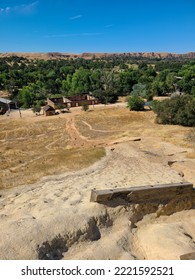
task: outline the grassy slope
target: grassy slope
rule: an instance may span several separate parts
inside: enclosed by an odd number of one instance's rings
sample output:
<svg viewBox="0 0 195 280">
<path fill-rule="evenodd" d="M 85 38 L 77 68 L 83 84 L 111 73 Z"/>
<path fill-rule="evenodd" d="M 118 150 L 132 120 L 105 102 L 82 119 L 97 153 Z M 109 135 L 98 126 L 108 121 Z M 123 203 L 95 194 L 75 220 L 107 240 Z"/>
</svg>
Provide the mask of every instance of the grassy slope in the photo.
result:
<svg viewBox="0 0 195 280">
<path fill-rule="evenodd" d="M 48 118 L 43 121 L 37 121 L 33 123 L 31 119 L 17 120 L 6 120 L 4 119 L 0 121 L 0 142 L 1 146 L 0 153 L 0 188 L 8 188 L 27 183 L 32 183 L 44 176 L 58 173 L 67 170 L 77 170 L 88 166 L 106 154 L 103 148 L 92 148 L 88 149 L 74 148 L 69 147 L 69 136 L 65 130 L 66 119 L 58 119 Z"/>
</svg>

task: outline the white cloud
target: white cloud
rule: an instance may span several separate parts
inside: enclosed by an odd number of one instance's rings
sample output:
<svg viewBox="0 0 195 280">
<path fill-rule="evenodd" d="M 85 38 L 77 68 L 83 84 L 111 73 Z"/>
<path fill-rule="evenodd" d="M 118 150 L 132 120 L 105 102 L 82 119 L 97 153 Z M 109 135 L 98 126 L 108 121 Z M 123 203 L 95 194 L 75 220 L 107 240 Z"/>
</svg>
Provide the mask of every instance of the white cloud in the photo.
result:
<svg viewBox="0 0 195 280">
<path fill-rule="evenodd" d="M 38 3 L 39 3 L 39 1 L 35 1 L 33 2 L 28 4 L 24 4 L 16 6 L 11 6 L 13 7 L 8 6 L 4 8 L 0 7 L 0 13 L 1 15 L 5 15 L 13 13 L 25 14 L 29 14 L 34 12 Z"/>
<path fill-rule="evenodd" d="M 93 32 L 95 33 L 89 32 L 91 33 L 72 33 L 62 34 L 56 35 L 58 34 L 54 35 L 45 35 L 44 38 L 59 38 L 68 37 L 72 37 L 87 36 L 95 36 L 102 35 L 105 33 L 100 33 L 96 32 L 98 33 Z"/>
<path fill-rule="evenodd" d="M 71 20 L 73 20 L 78 19 L 82 17 L 82 15 L 77 15 L 72 17 L 68 18 Z"/>
<path fill-rule="evenodd" d="M 102 35 L 105 33 L 96 32 L 92 33 L 92 32 L 88 33 L 83 33 L 80 35 L 87 36 L 91 36 Z"/>
</svg>

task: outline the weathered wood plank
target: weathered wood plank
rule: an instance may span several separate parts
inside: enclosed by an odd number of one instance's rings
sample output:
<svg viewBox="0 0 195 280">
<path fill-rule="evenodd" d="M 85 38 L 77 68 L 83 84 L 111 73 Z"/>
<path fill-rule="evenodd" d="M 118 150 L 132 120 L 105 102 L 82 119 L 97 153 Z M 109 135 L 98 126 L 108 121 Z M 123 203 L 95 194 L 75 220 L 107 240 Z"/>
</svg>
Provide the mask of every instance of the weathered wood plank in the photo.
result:
<svg viewBox="0 0 195 280">
<path fill-rule="evenodd" d="M 100 190 L 93 189 L 91 192 L 91 196 L 90 201 L 93 202 L 105 202 L 113 199 L 119 197 L 124 199 L 131 203 L 135 203 L 151 201 L 169 201 L 170 199 L 182 196 L 189 195 L 194 195 L 195 192 L 193 188 L 193 184 L 188 182 L 180 182 L 178 183 L 165 184 L 153 185 L 139 186 L 135 187 L 123 188 L 114 189 Z"/>
</svg>

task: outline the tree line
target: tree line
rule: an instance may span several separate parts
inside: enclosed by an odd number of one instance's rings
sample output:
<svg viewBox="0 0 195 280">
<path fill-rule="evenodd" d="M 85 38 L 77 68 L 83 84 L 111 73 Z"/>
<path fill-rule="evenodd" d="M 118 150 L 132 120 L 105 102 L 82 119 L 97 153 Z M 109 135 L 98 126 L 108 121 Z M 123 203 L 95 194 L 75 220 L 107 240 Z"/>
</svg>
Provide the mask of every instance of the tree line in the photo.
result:
<svg viewBox="0 0 195 280">
<path fill-rule="evenodd" d="M 108 103 L 115 102 L 120 95 L 127 96 L 136 91 L 143 91 L 147 100 L 152 100 L 153 96 L 160 96 L 169 94 L 178 91 L 195 97 L 195 61 L 178 60 L 174 61 L 155 59 L 143 59 L 124 57 L 118 57 L 99 59 L 82 59 L 82 58 L 62 60 L 42 60 L 35 59 L 33 60 L 22 57 L 13 56 L 0 58 L 0 90 L 7 90 L 10 94 L 10 98 L 16 101 L 23 107 L 28 108 L 33 106 L 38 103 L 44 106 L 46 98 L 52 95 L 62 95 L 67 97 L 73 95 L 85 92 L 91 92 L 103 103 Z"/>
</svg>

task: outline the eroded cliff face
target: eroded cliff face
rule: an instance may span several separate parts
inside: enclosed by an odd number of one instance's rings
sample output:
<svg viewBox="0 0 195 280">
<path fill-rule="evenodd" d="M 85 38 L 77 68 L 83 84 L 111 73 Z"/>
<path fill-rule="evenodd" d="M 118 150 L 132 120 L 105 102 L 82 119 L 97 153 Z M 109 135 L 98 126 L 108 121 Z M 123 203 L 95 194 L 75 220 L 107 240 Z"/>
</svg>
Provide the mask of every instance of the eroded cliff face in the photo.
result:
<svg viewBox="0 0 195 280">
<path fill-rule="evenodd" d="M 96 58 L 107 57 L 125 57 L 123 56 L 129 57 L 148 58 L 168 59 L 179 58 L 186 58 L 191 59 L 195 58 L 195 52 L 191 52 L 183 54 L 179 54 L 163 52 L 129 52 L 125 53 L 82 53 L 80 56 L 84 58 L 91 58 L 98 57 Z"/>
<path fill-rule="evenodd" d="M 195 57 L 195 52 L 191 52 L 182 54 L 169 53 L 165 52 L 136 52 L 116 53 L 90 53 L 88 52 L 79 54 L 67 53 L 54 52 L 44 53 L 19 53 L 15 52 L 17 53 L 0 53 L 0 57 L 8 57 L 12 56 L 25 57 L 29 59 L 43 59 L 47 60 L 52 59 L 66 59 L 71 58 L 75 59 L 77 58 L 92 59 L 96 58 L 115 57 L 136 57 L 141 58 L 172 59 L 194 59 Z"/>
<path fill-rule="evenodd" d="M 36 258 L 41 259 L 87 259 L 91 260 L 98 259 L 124 259 L 128 260 L 157 259 L 180 259 L 181 255 L 190 254 L 195 251 L 195 229 L 194 210 L 186 210 L 192 207 L 185 199 L 182 200 L 176 204 L 174 200 L 165 205 L 151 204 L 138 204 L 133 206 L 123 205 L 113 207 L 107 207 L 99 206 L 99 212 L 85 220 L 81 228 L 71 231 L 63 232 L 50 240 L 47 240 L 37 246 L 37 253 Z"/>
<path fill-rule="evenodd" d="M 87 259 L 91 260 L 96 259 L 128 259 L 132 260 L 147 259 L 180 259 L 181 256 L 195 251 L 195 229 L 194 210 L 186 210 L 192 207 L 185 199 L 176 204 L 173 200 L 165 206 L 155 204 L 116 206 L 114 208 L 99 206 L 99 212 L 90 217 L 84 219 L 79 223 L 80 228 L 76 227 L 72 230 L 66 230 L 62 232 L 50 239 L 45 240 L 36 246 L 34 258 L 39 259 Z M 189 221 L 191 226 L 188 225 Z"/>
</svg>

